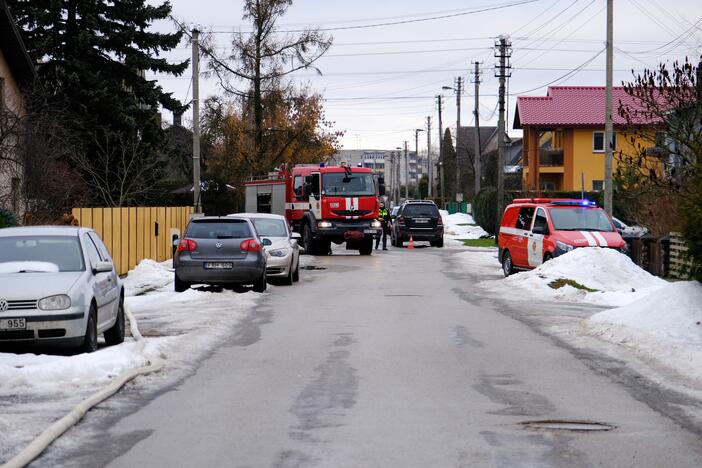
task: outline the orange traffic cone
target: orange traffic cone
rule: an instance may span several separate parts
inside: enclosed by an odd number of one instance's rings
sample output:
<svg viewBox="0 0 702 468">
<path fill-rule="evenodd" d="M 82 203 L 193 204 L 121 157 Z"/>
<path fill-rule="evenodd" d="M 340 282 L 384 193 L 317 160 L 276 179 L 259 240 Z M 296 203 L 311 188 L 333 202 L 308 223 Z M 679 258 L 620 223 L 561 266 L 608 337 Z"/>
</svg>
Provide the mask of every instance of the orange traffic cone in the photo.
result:
<svg viewBox="0 0 702 468">
<path fill-rule="evenodd" d="M 414 237 L 410 236 L 409 244 L 408 245 L 408 249 L 412 249 L 416 248 L 414 246 L 413 238 Z"/>
</svg>

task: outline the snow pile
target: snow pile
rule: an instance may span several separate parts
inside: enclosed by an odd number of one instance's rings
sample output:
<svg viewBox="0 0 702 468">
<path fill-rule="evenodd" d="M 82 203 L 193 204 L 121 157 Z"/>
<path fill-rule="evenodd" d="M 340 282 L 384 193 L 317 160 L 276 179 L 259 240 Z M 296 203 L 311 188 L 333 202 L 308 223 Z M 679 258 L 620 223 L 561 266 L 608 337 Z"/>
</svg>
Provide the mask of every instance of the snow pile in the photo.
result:
<svg viewBox="0 0 702 468">
<path fill-rule="evenodd" d="M 161 263 L 147 259 L 141 261 L 128 275 L 123 281 L 125 289 L 126 296 L 137 296 L 171 284 L 174 278 L 174 273 L 170 268 L 171 260 Z"/>
<path fill-rule="evenodd" d="M 479 226 L 475 225 L 473 217 L 467 214 L 461 213 L 448 214 L 448 212 L 444 210 L 440 210 L 444 226 L 444 233 L 450 238 L 458 241 L 463 240 L 490 237 L 488 233 Z"/>
<path fill-rule="evenodd" d="M 613 249 L 599 248 L 579 248 L 555 258 L 530 271 L 517 273 L 495 284 L 485 286 L 497 287 L 502 290 L 519 289 L 541 297 L 551 297 L 557 299 L 617 306 L 624 305 L 643 297 L 655 290 L 665 286 L 667 282 L 650 274 L 633 263 L 629 257 Z M 579 288 L 575 285 L 566 284 L 555 290 L 550 284 L 558 280 L 569 280 L 594 292 Z"/>
<path fill-rule="evenodd" d="M 702 305 L 702 284 L 695 282 L 679 282 L 670 284 L 645 297 L 625 306 L 598 313 L 583 322 L 584 331 L 588 334 L 624 347 L 632 351 L 645 360 L 668 367 L 681 374 L 692 377 L 702 383 Z"/>
</svg>

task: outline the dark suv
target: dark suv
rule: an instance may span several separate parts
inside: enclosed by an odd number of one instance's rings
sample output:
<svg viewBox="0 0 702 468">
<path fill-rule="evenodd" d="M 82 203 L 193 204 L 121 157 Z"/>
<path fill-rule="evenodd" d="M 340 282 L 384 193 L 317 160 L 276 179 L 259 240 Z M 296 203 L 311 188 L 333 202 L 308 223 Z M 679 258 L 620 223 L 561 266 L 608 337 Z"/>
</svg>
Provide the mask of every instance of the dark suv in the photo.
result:
<svg viewBox="0 0 702 468">
<path fill-rule="evenodd" d="M 391 242 L 393 246 L 402 247 L 404 242 L 411 238 L 415 241 L 429 241 L 432 246 L 443 247 L 443 235 L 444 229 L 442 219 L 438 208 L 434 202 L 430 201 L 407 201 L 401 205 L 393 224 L 393 228 L 391 232 Z"/>
</svg>

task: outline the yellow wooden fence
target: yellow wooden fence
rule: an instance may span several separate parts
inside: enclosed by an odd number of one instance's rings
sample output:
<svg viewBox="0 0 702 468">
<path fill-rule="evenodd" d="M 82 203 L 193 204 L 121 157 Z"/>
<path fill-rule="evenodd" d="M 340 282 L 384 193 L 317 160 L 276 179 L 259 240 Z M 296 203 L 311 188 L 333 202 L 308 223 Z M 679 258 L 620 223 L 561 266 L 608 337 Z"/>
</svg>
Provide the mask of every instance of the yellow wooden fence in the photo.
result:
<svg viewBox="0 0 702 468">
<path fill-rule="evenodd" d="M 193 207 L 131 207 L 129 208 L 74 208 L 71 213 L 81 226 L 93 228 L 101 237 L 111 253 L 117 270 L 119 274 L 125 274 L 132 269 L 143 259 L 152 259 L 156 261 L 164 261 L 172 258 L 172 236 L 176 233 L 181 238 L 189 220 L 189 216 L 193 211 Z"/>
</svg>

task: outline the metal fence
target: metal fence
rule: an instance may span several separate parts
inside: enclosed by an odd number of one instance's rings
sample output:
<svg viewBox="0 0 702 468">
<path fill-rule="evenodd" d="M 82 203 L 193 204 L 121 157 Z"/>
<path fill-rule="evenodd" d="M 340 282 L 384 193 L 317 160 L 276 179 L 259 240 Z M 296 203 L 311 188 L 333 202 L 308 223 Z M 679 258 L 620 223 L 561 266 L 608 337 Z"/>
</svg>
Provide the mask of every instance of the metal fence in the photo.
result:
<svg viewBox="0 0 702 468">
<path fill-rule="evenodd" d="M 71 213 L 81 226 L 93 228 L 102 238 L 112 255 L 117 270 L 120 275 L 125 274 L 136 266 L 142 259 L 152 259 L 156 261 L 164 261 L 172 258 L 172 247 L 174 234 L 181 238 L 186 227 L 193 209 L 192 207 L 132 207 L 128 208 L 74 208 Z"/>
</svg>

